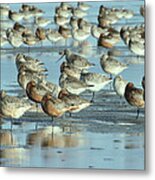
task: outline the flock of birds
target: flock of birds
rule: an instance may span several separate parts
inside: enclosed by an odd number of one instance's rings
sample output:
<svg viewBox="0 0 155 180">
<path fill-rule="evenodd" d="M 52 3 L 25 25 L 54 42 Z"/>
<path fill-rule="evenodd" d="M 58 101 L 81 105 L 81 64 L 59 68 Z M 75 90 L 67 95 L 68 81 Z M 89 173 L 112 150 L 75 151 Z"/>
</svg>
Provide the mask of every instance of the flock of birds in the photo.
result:
<svg viewBox="0 0 155 180">
<path fill-rule="evenodd" d="M 92 63 L 85 58 L 77 54 L 75 54 L 68 49 L 66 49 L 61 53 L 62 55 L 59 60 L 65 55 L 65 61 L 61 64 L 60 69 L 61 74 L 59 78 L 59 85 L 55 84 L 51 82 L 47 81 L 47 70 L 43 62 L 26 55 L 22 54 L 17 54 L 16 59 L 16 64 L 18 72 L 18 76 L 17 79 L 19 84 L 23 89 L 29 99 L 37 104 L 41 104 L 41 106 L 44 112 L 53 118 L 62 116 L 66 112 L 73 113 L 78 112 L 87 107 L 93 104 L 94 100 L 95 92 L 97 92 L 104 88 L 108 84 L 113 80 L 113 84 L 114 89 L 119 96 L 125 98 L 129 104 L 138 108 L 137 119 L 139 112 L 139 108 L 144 108 L 144 99 L 145 81 L 144 76 L 142 82 L 143 89 L 139 89 L 135 87 L 133 83 L 125 81 L 122 76 L 118 75 L 120 73 L 128 67 L 126 64 L 120 62 L 112 57 L 111 55 L 105 54 L 100 58 L 100 64 L 104 72 L 108 73 L 110 77 L 98 73 L 88 72 L 89 68 L 96 65 Z M 34 106 L 26 99 L 8 95 L 3 91 L 1 91 L 0 98 L 0 111 L 2 116 L 6 117 L 15 118 L 19 118 L 28 110 Z M 94 92 L 91 100 L 84 99 L 79 95 L 87 90 Z M 114 80 L 112 79 L 112 75 L 115 76 Z"/>
<path fill-rule="evenodd" d="M 100 57 L 100 65 L 103 71 L 110 76 L 98 73 L 88 72 L 89 68 L 96 66 L 86 58 L 73 52 L 68 48 L 59 53 L 61 56 L 58 61 L 65 57 L 65 61 L 60 66 L 60 70 L 61 74 L 59 78 L 59 85 L 47 81 L 48 71 L 43 62 L 30 56 L 19 53 L 16 55 L 15 60 L 18 73 L 17 79 L 20 86 L 24 91 L 27 97 L 9 96 L 4 90 L 0 91 L 0 116 L 6 118 L 13 118 L 18 119 L 27 111 L 34 107 L 33 101 L 35 103 L 37 108 L 40 104 L 44 113 L 51 117 L 60 117 L 67 112 L 71 113 L 76 113 L 89 106 L 93 105 L 95 98 L 95 93 L 100 91 L 108 84 L 113 83 L 113 87 L 117 95 L 124 98 L 131 105 L 137 108 L 137 119 L 139 116 L 139 109 L 145 107 L 145 77 L 142 77 L 142 88 L 135 87 L 133 83 L 126 80 L 119 74 L 129 67 L 118 60 L 108 51 Z M 55 10 L 54 22 L 58 25 L 58 29 L 44 29 L 52 21 L 42 17 L 44 13 L 42 10 L 34 6 L 23 4 L 18 12 L 11 11 L 8 6 L 0 6 L 1 15 L 7 17 L 16 23 L 12 27 L 1 31 L 1 47 L 9 42 L 14 47 L 19 47 L 24 43 L 30 46 L 47 39 L 54 43 L 62 39 L 72 38 L 81 43 L 91 35 L 97 39 L 98 45 L 108 49 L 112 48 L 122 39 L 132 52 L 139 56 L 144 56 L 145 40 L 145 32 L 144 25 L 140 25 L 132 27 L 123 26 L 119 32 L 111 26 L 122 18 L 131 18 L 134 16 L 134 12 L 126 9 L 106 8 L 108 7 L 101 6 L 99 10 L 98 21 L 98 25 L 94 25 L 83 19 L 87 14 L 87 10 L 91 8 L 91 6 L 82 2 L 78 2 L 77 7 L 73 7 L 68 3 L 62 2 Z M 19 23 L 25 20 L 33 19 L 37 27 L 34 32 L 30 29 Z M 85 99 L 79 95 L 86 91 L 92 91 L 92 96 L 91 100 Z M 144 15 L 144 7 L 140 7 L 140 12 L 143 17 Z"/>
<path fill-rule="evenodd" d="M 144 25 L 138 25 L 134 27 L 127 26 L 123 26 L 120 31 L 111 26 L 123 19 L 131 19 L 134 15 L 134 11 L 126 9 L 109 8 L 104 6 L 100 6 L 97 18 L 98 24 L 89 22 L 84 18 L 89 15 L 87 11 L 92 7 L 84 2 L 78 2 L 76 8 L 70 4 L 65 2 L 61 2 L 59 6 L 55 8 L 55 13 L 53 19 L 48 19 L 43 16 L 45 13 L 44 11 L 32 5 L 22 4 L 18 12 L 10 10 L 9 5 L 1 5 L 0 9 L 1 17 L 1 33 L 0 37 L 1 47 L 5 47 L 9 44 L 15 48 L 20 48 L 23 44 L 29 47 L 36 45 L 45 41 L 49 41 L 53 44 L 54 43 L 59 43 L 63 39 L 66 43 L 70 38 L 80 43 L 86 40 L 91 36 L 97 39 L 97 45 L 106 48 L 112 48 L 123 39 L 125 43 L 129 48 L 129 50 L 137 55 L 144 56 L 145 42 L 145 32 Z M 145 16 L 144 6 L 140 6 L 140 15 Z M 46 28 L 52 23 L 56 25 L 56 28 Z M 12 21 L 11 26 L 9 21 Z M 28 23 L 29 27 L 27 25 Z"/>
</svg>

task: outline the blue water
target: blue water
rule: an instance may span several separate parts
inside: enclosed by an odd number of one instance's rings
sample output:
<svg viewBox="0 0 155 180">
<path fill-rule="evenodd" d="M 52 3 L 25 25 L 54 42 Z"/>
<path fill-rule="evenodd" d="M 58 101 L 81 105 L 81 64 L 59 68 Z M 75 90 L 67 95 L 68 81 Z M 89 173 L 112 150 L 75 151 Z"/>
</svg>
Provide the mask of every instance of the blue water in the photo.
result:
<svg viewBox="0 0 155 180">
<path fill-rule="evenodd" d="M 106 97 L 103 97 L 105 92 L 101 92 L 97 95 L 96 104 L 88 109 L 76 114 L 71 118 L 59 119 L 56 123 L 53 130 L 50 121 L 44 121 L 44 115 L 39 116 L 34 112 L 31 118 L 29 114 L 27 114 L 13 125 L 13 129 L 11 131 L 11 126 L 10 119 L 5 119 L 1 124 L 1 129 L 0 138 L 2 144 L 0 150 L 0 162 L 1 166 L 26 167 L 42 167 L 65 168 L 87 168 L 110 169 L 131 169 L 144 170 L 144 110 L 138 121 L 135 120 L 136 110 L 128 105 L 127 103 L 124 105 L 120 104 L 120 99 L 115 96 L 111 96 L 106 107 Z M 144 23 L 144 18 L 139 15 L 139 7 L 145 3 L 140 0 L 139 1 L 95 2 L 87 2 L 93 7 L 88 12 L 86 19 L 93 23 L 97 23 L 97 18 L 98 10 L 101 4 L 109 7 L 122 8 L 126 8 L 134 10 L 135 16 L 131 19 L 119 21 L 115 26 L 118 31 L 122 26 L 127 24 L 134 25 Z M 141 87 L 141 80 L 144 74 L 144 58 L 140 58 L 131 53 L 125 45 L 121 41 L 116 48 L 118 50 L 123 54 L 115 58 L 122 62 L 129 62 L 129 68 L 120 74 L 127 80 L 133 82 L 137 87 Z M 17 71 L 14 59 L 17 54 L 10 51 L 4 51 L 1 55 L 1 89 L 5 89 L 11 95 L 17 95 L 21 89 L 18 84 L 17 79 Z M 25 47 L 25 54 L 30 56 L 35 57 L 44 62 L 48 70 L 48 80 L 54 83 L 58 84 L 59 74 L 60 76 L 59 66 L 63 61 L 56 63 L 56 62 L 60 56 L 57 51 L 46 52 L 46 47 L 53 46 L 50 42 L 43 42 L 44 52 L 32 51 L 28 52 Z M 103 72 L 99 64 L 100 57 L 107 51 L 104 49 L 99 52 L 96 46 L 96 39 L 91 37 L 87 39 L 91 47 L 86 48 L 72 47 L 70 42 L 69 46 L 78 52 L 82 53 L 92 62 L 97 65 L 89 70 L 92 72 L 104 73 Z M 52 19 L 54 15 L 54 10 L 58 3 L 38 3 L 36 4 L 32 4 L 45 11 L 44 17 Z M 22 4 L 10 4 L 11 9 L 17 11 Z M 111 118 L 109 115 L 105 110 L 109 108 L 111 111 Z M 57 28 L 53 23 L 46 28 L 52 27 Z M 63 49 L 58 45 L 57 47 L 58 51 Z M 33 118 L 38 120 L 39 124 L 34 121 Z M 6 49 L 12 47 L 7 45 Z M 95 114 L 96 110 L 101 112 Z M 76 3 L 70 3 L 75 6 L 76 6 Z M 101 102 L 101 107 L 97 104 Z M 39 120 L 43 117 L 43 122 Z M 34 26 L 30 22 L 30 26 Z M 118 112 L 122 109 L 122 113 Z M 39 127 L 36 129 L 36 124 Z M 38 47 L 42 48 L 39 44 Z M 106 89 L 108 92 L 108 87 Z"/>
</svg>

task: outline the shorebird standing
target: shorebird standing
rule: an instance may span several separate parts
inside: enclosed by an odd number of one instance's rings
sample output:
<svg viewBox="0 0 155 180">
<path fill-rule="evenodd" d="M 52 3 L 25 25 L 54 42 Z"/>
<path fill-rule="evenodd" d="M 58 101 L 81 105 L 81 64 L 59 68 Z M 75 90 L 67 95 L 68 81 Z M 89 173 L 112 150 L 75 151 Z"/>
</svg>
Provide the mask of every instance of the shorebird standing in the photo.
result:
<svg viewBox="0 0 155 180">
<path fill-rule="evenodd" d="M 60 66 L 60 72 L 63 73 L 63 72 L 67 74 L 67 75 L 77 79 L 80 80 L 81 74 L 81 70 L 73 66 L 69 63 L 65 62 L 63 62 Z"/>
<path fill-rule="evenodd" d="M 77 68 L 77 69 L 84 70 L 82 69 L 87 69 L 91 67 L 95 66 L 95 64 L 91 63 L 85 58 L 79 55 L 73 53 L 68 49 L 66 49 L 61 53 L 62 55 L 59 59 L 58 61 L 62 59 L 64 55 L 66 59 L 69 64 Z"/>
<path fill-rule="evenodd" d="M 59 26 L 58 32 L 62 35 L 62 37 L 66 39 L 66 40 L 72 37 L 71 29 L 70 28 L 66 28 L 62 26 Z"/>
<path fill-rule="evenodd" d="M 59 79 L 59 83 L 60 87 L 66 89 L 69 93 L 78 95 L 83 92 L 87 90 L 90 90 L 88 89 L 94 85 L 88 85 L 82 81 L 79 80 L 70 76 L 66 76 L 68 75 L 64 73 L 62 73 Z"/>
<path fill-rule="evenodd" d="M 50 91 L 52 96 L 57 98 L 59 94 L 60 90 L 61 92 L 61 87 L 58 85 L 48 81 L 45 79 L 43 79 L 40 83 L 41 86 L 45 88 L 49 93 Z"/>
<path fill-rule="evenodd" d="M 41 41 L 45 40 L 46 38 L 46 30 L 43 28 L 38 27 L 35 31 L 35 34 L 37 38 Z"/>
<path fill-rule="evenodd" d="M 12 30 L 14 29 L 9 28 L 8 30 L 7 28 L 6 36 L 7 34 L 7 39 L 11 45 L 15 48 L 16 48 L 20 47 L 23 43 L 23 39 L 21 35 L 18 31 Z"/>
<path fill-rule="evenodd" d="M 64 39 L 62 35 L 56 30 L 50 29 L 48 29 L 46 33 L 46 35 L 47 39 L 53 43 L 55 43 L 59 41 Z"/>
<path fill-rule="evenodd" d="M 38 83 L 42 81 L 46 78 L 46 76 L 42 74 L 36 73 L 33 72 L 22 68 L 23 69 L 20 69 L 18 73 L 17 80 L 20 86 L 25 90 L 26 90 L 27 84 L 31 81 L 36 81 L 34 82 Z"/>
<path fill-rule="evenodd" d="M 36 44 L 40 41 L 32 32 L 30 33 L 31 32 L 26 33 L 28 32 L 24 32 L 22 35 L 24 44 L 29 45 L 27 46 L 32 46 Z"/>
<path fill-rule="evenodd" d="M 78 19 L 75 17 L 71 16 L 70 20 L 69 21 L 69 25 L 70 25 L 72 29 L 78 29 Z"/>
<path fill-rule="evenodd" d="M 93 92 L 93 96 L 92 97 L 91 102 L 93 102 L 95 94 L 95 92 L 97 92 L 104 88 L 104 86 L 105 86 L 111 82 L 112 80 L 112 79 L 105 76 L 101 74 L 97 73 L 92 73 L 88 72 L 90 73 L 81 73 L 81 80 L 85 82 L 88 85 L 94 85 L 88 89 Z"/>
<path fill-rule="evenodd" d="M 113 48 L 113 46 L 117 44 L 120 40 L 120 36 L 119 33 L 115 33 L 115 34 L 111 32 L 106 32 L 108 33 L 101 33 L 98 40 L 98 46 L 100 46 L 106 48 Z"/>
<path fill-rule="evenodd" d="M 106 30 L 102 28 L 95 25 L 94 24 L 91 28 L 91 32 L 92 36 L 96 38 L 96 39 L 100 39 L 99 38 L 101 34 L 106 32 Z"/>
<path fill-rule="evenodd" d="M 85 99 L 84 99 L 77 95 L 70 94 L 67 90 L 63 89 L 62 89 L 59 94 L 58 98 L 60 99 L 67 104 L 67 105 L 73 107 L 69 110 L 70 114 L 71 117 L 71 113 L 76 113 L 82 110 L 83 109 L 84 109 L 91 105 L 91 102 Z"/>
<path fill-rule="evenodd" d="M 8 17 L 9 13 L 9 7 L 5 6 L 1 4 L 0 9 L 0 15 L 3 19 L 3 17 Z"/>
<path fill-rule="evenodd" d="M 100 64 L 103 70 L 104 71 L 109 74 L 110 74 L 111 79 L 112 77 L 112 75 L 116 75 L 120 73 L 129 67 L 125 64 L 118 61 L 112 57 L 106 54 L 107 55 L 103 55 L 100 60 Z"/>
<path fill-rule="evenodd" d="M 90 9 L 91 7 L 92 6 L 83 2 L 78 2 L 77 5 L 82 11 L 86 11 Z"/>
<path fill-rule="evenodd" d="M 55 25 L 56 24 L 59 26 L 65 26 L 68 22 L 69 24 L 69 19 L 65 17 L 59 15 L 55 15 L 54 18 Z"/>
<path fill-rule="evenodd" d="M 124 80 L 122 76 L 120 74 L 118 77 L 117 75 L 114 79 L 113 83 L 113 87 L 117 95 L 121 97 L 124 97 L 125 90 L 126 86 L 128 83 L 128 81 Z"/>
<path fill-rule="evenodd" d="M 7 40 L 8 39 L 2 36 L 0 36 L 0 46 L 2 47 L 6 45 L 7 44 L 9 44 L 9 41 Z"/>
<path fill-rule="evenodd" d="M 46 93 L 43 97 L 41 102 L 41 106 L 44 112 L 48 115 L 52 117 L 52 122 L 53 120 L 53 118 L 56 117 L 61 117 L 63 114 L 71 109 L 72 108 L 65 103 L 65 102 L 60 99 L 53 97 L 50 93 Z"/>
<path fill-rule="evenodd" d="M 123 40 L 124 41 L 126 45 L 128 45 L 129 50 L 136 54 L 136 55 L 140 56 L 144 56 L 145 52 L 145 31 L 144 24 L 141 25 L 140 25 L 133 27 L 129 26 L 127 27 L 123 26 L 120 31 L 120 35 Z"/>
<path fill-rule="evenodd" d="M 90 32 L 88 32 L 82 29 L 78 28 L 79 29 L 72 29 L 72 35 L 75 40 L 79 42 L 85 41 L 90 35 Z"/>
<path fill-rule="evenodd" d="M 144 90 L 134 87 L 134 84 L 130 82 L 126 85 L 125 91 L 125 95 L 124 93 L 125 98 L 130 105 L 133 106 L 137 107 L 137 114 L 136 119 L 138 119 L 140 110 L 140 108 L 144 108 L 145 104 L 143 97 L 144 95 Z"/>
<path fill-rule="evenodd" d="M 8 94 L 4 91 L 1 91 L 0 94 L 0 115 L 1 113 L 4 117 L 9 118 L 19 119 L 19 118 L 24 115 L 23 114 L 31 108 L 32 108 L 32 104 L 30 104 L 30 103 L 27 99 L 19 97 L 7 95 Z"/>
<path fill-rule="evenodd" d="M 89 22 L 81 18 L 79 18 L 78 21 L 78 27 L 84 31 L 88 33 L 92 32 L 91 31 L 92 24 Z"/>
<path fill-rule="evenodd" d="M 35 20 L 35 24 L 40 27 L 45 27 L 51 23 L 51 20 L 43 18 L 44 17 L 36 17 Z"/>
<path fill-rule="evenodd" d="M 73 16 L 74 16 L 78 18 L 84 18 L 82 17 L 87 16 L 87 12 L 84 11 L 79 8 L 72 8 L 72 12 Z"/>
<path fill-rule="evenodd" d="M 43 97 L 46 93 L 52 93 L 50 94 L 54 97 L 57 97 L 61 89 L 60 87 L 52 83 L 45 80 L 44 80 L 40 82 L 38 82 L 38 83 L 33 80 L 31 81 L 27 84 L 26 90 L 27 96 L 28 96 L 30 100 L 34 101 L 36 103 L 41 103 L 41 101 Z"/>
<path fill-rule="evenodd" d="M 24 15 L 23 19 L 26 20 L 28 20 L 32 18 L 43 16 L 44 13 L 43 10 L 39 9 L 36 7 L 32 5 L 31 7 L 31 5 L 23 4 L 22 5 L 19 11 L 21 13 Z"/>
<path fill-rule="evenodd" d="M 14 12 L 10 10 L 9 11 L 9 16 L 8 14 L 9 19 L 11 19 L 13 21 L 18 22 L 22 20 L 24 16 L 24 14 L 20 12 Z"/>
<path fill-rule="evenodd" d="M 55 9 L 55 13 L 56 15 L 61 17 L 68 18 L 70 15 L 71 17 L 71 9 L 72 9 L 70 5 L 60 5 L 60 7 L 56 7 Z"/>
<path fill-rule="evenodd" d="M 46 88 L 40 85 L 40 83 L 37 83 L 33 80 L 31 81 L 27 84 L 26 91 L 26 93 L 30 100 L 31 100 L 36 103 L 37 106 L 37 103 L 41 103 L 41 101 L 44 95 L 48 92 Z"/>
<path fill-rule="evenodd" d="M 137 41 L 133 41 L 131 38 L 129 41 L 129 49 L 134 53 L 140 56 L 144 56 L 145 54 L 145 42 Z"/>
<path fill-rule="evenodd" d="M 30 72 L 37 73 L 42 73 L 47 72 L 47 69 L 45 68 L 44 63 L 43 64 L 40 60 L 36 59 L 33 58 L 29 56 L 25 56 L 24 54 L 18 53 L 16 56 L 15 61 L 16 59 L 16 66 L 18 71 L 21 70 L 32 71 Z"/>
</svg>

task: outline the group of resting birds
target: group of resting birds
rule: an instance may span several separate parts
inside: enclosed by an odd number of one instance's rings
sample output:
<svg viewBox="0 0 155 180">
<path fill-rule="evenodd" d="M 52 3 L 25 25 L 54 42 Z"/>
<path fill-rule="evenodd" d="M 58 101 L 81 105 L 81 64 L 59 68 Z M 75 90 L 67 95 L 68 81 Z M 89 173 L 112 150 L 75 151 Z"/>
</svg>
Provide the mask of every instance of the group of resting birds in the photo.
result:
<svg viewBox="0 0 155 180">
<path fill-rule="evenodd" d="M 129 67 L 127 65 L 119 61 L 107 53 L 102 55 L 100 59 L 100 65 L 104 72 L 110 75 L 110 77 L 102 74 L 90 72 L 87 70 L 91 67 L 96 66 L 85 58 L 78 54 L 74 53 L 70 49 L 66 49 L 61 53 L 60 61 L 65 55 L 65 61 L 61 64 L 60 69 L 61 74 L 59 78 L 59 85 L 53 83 L 48 81 L 47 80 L 48 71 L 45 66 L 44 63 L 39 60 L 23 54 L 17 54 L 15 59 L 18 72 L 18 76 L 17 79 L 19 84 L 23 89 L 29 99 L 13 96 L 7 95 L 6 91 L 1 91 L 0 96 L 0 113 L 2 117 L 11 118 L 20 118 L 23 114 L 34 106 L 31 102 L 35 102 L 37 106 L 41 103 L 42 110 L 48 115 L 52 117 L 61 117 L 64 113 L 69 112 L 69 114 L 78 112 L 87 107 L 94 104 L 94 100 L 95 92 L 102 90 L 105 86 L 113 81 L 113 85 L 115 91 L 120 97 L 124 97 L 129 104 L 137 108 L 137 119 L 139 115 L 139 109 L 144 107 L 145 102 L 145 97 L 144 93 L 145 89 L 145 78 L 143 77 L 142 81 L 142 85 L 143 89 L 136 88 L 132 82 L 128 82 L 121 77 L 123 76 L 117 75 Z M 93 92 L 93 96 L 91 100 L 85 99 L 79 96 L 86 90 Z M 112 80 L 113 76 L 115 76 L 114 80 Z"/>
<path fill-rule="evenodd" d="M 7 18 L 15 23 L 12 26 L 8 27 L 9 22 L 6 25 L 5 21 L 2 21 L 1 36 L 1 47 L 5 47 L 8 43 L 15 48 L 21 47 L 23 44 L 29 47 L 31 47 L 41 42 L 48 41 L 54 43 L 58 43 L 61 41 L 71 39 L 80 43 L 86 40 L 91 36 L 97 39 L 97 46 L 107 48 L 112 48 L 121 41 L 121 37 L 125 43 L 132 52 L 139 56 L 144 56 L 145 43 L 144 39 L 145 35 L 144 30 L 144 25 L 137 26 L 133 27 L 128 27 L 124 26 L 120 29 L 112 27 L 122 19 L 129 19 L 133 17 L 135 13 L 131 10 L 120 8 L 112 8 L 101 5 L 97 16 L 97 23 L 93 22 L 90 22 L 84 17 L 89 16 L 88 10 L 91 10 L 92 7 L 88 4 L 82 2 L 78 2 L 76 7 L 71 4 L 66 2 L 62 2 L 55 9 L 53 20 L 56 27 L 54 28 L 49 27 L 52 23 L 52 19 L 47 19 L 42 16 L 46 13 L 41 9 L 40 9 L 35 6 L 26 4 L 22 4 L 18 12 L 12 11 L 9 7 L 5 5 L 1 6 L 1 16 Z M 143 17 L 145 12 L 144 6 L 140 6 L 140 13 Z M 26 25 L 29 21 L 34 19 L 34 26 Z M 7 28 L 3 28 L 6 26 Z"/>
<path fill-rule="evenodd" d="M 117 95 L 126 99 L 129 104 L 137 108 L 137 119 L 139 115 L 139 109 L 145 107 L 145 76 L 142 80 L 142 89 L 136 88 L 132 82 L 129 82 L 119 75 L 123 71 L 129 66 L 119 61 L 111 55 L 109 50 L 100 57 L 100 65 L 103 71 L 110 75 L 108 76 L 98 73 L 89 72 L 88 69 L 92 68 L 96 65 L 90 62 L 82 56 L 73 52 L 69 49 L 66 49 L 60 53 L 61 56 L 59 60 L 65 57 L 65 61 L 61 64 L 60 69 L 59 85 L 47 81 L 48 71 L 43 62 L 21 53 L 17 54 L 15 60 L 18 73 L 17 79 L 20 86 L 24 91 L 27 97 L 22 98 L 20 97 L 7 95 L 5 91 L 0 91 L 0 116 L 6 118 L 19 118 L 27 111 L 34 107 L 33 102 L 37 105 L 41 105 L 42 110 L 48 115 L 52 117 L 60 117 L 67 112 L 72 113 L 78 112 L 94 103 L 95 93 L 103 89 L 108 84 L 113 83 L 113 87 Z M 10 10 L 9 6 L 1 6 L 0 8 L 1 16 L 7 17 L 14 22 L 13 27 L 1 30 L 1 46 L 8 42 L 14 47 L 20 47 L 23 43 L 31 46 L 47 39 L 54 43 L 62 39 L 72 38 L 75 40 L 80 42 L 86 40 L 91 35 L 97 39 L 97 45 L 107 49 L 111 49 L 122 39 L 131 52 L 139 56 L 144 56 L 145 42 L 145 32 L 144 25 L 131 26 L 123 26 L 120 30 L 116 30 L 112 25 L 116 23 L 121 19 L 128 19 L 134 17 L 134 11 L 126 9 L 109 8 L 104 6 L 100 6 L 97 18 L 98 22 L 96 26 L 83 18 L 88 15 L 88 10 L 93 7 L 85 3 L 81 2 L 77 3 L 77 8 L 68 3 L 63 2 L 55 8 L 54 22 L 58 28 L 56 29 L 43 29 L 52 22 L 51 21 L 43 17 L 44 11 L 34 6 L 23 4 L 18 12 L 14 12 Z M 34 19 L 34 22 L 37 27 L 34 32 L 20 22 L 29 21 L 29 19 Z M 91 100 L 85 99 L 79 95 L 86 91 L 90 91 L 93 93 Z M 145 14 L 145 10 L 142 5 L 140 8 L 140 13 L 143 17 Z"/>
</svg>

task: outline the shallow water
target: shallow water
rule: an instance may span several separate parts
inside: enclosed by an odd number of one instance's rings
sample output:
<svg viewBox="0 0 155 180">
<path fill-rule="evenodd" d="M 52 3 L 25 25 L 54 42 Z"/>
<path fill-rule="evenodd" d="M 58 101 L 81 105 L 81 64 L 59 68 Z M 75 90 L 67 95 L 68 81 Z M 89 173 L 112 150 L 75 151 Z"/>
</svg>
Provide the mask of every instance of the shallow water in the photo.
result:
<svg viewBox="0 0 155 180">
<path fill-rule="evenodd" d="M 86 168 L 109 169 L 131 169 L 144 170 L 144 129 L 145 125 L 144 116 L 144 109 L 141 110 L 139 119 L 136 121 L 136 109 L 127 104 L 125 100 L 118 97 L 113 90 L 109 90 L 108 86 L 100 92 L 96 93 L 94 104 L 80 113 L 72 114 L 72 118 L 67 114 L 61 118 L 55 119 L 54 123 L 51 123 L 51 118 L 45 115 L 42 111 L 38 112 L 34 110 L 26 113 L 23 117 L 18 120 L 13 119 L 11 129 L 11 119 L 1 119 L 1 126 L 0 139 L 1 144 L 0 151 L 0 162 L 1 166 L 18 167 L 42 167 L 65 168 Z M 54 46 L 48 42 L 43 42 L 43 49 L 40 44 L 28 50 L 26 46 L 22 46 L 21 48 L 13 49 L 9 45 L 1 50 L 1 89 L 5 89 L 10 95 L 19 95 L 23 94 L 23 90 L 19 86 L 17 82 L 17 72 L 14 59 L 17 53 L 22 51 L 24 54 L 35 57 L 44 62 L 48 70 L 48 80 L 58 84 L 59 74 L 59 66 L 62 62 L 55 63 L 59 57 L 58 52 L 64 49 L 64 44 L 58 44 Z M 121 52 L 121 56 L 115 57 L 121 61 L 128 63 L 130 67 L 120 74 L 127 80 L 134 82 L 137 87 L 141 87 L 141 80 L 144 74 L 144 57 L 137 57 L 126 48 L 122 41 L 115 48 Z M 125 1 L 120 2 L 106 2 L 90 3 L 96 11 L 89 11 L 87 18 L 90 22 L 97 23 L 96 16 L 98 12 L 98 8 L 102 4 L 109 7 L 113 6 L 117 8 L 122 7 L 133 9 L 136 14 L 133 18 L 126 21 L 122 20 L 114 26 L 119 30 L 122 25 L 129 24 L 133 25 L 143 23 L 144 19 L 139 14 L 139 8 L 143 1 L 134 1 L 129 3 Z M 99 60 L 102 54 L 107 51 L 104 49 L 98 50 L 95 39 L 91 37 L 88 40 L 90 46 L 78 47 L 72 46 L 73 40 L 67 42 L 67 46 L 87 57 L 92 62 L 97 65 L 89 70 L 92 72 L 104 73 L 99 64 Z M 52 14 L 57 3 L 34 4 L 45 10 L 45 17 L 51 18 Z M 91 99 L 91 93 L 87 92 L 81 95 L 87 99 Z M 14 10 L 18 10 L 21 4 L 12 4 L 11 7 Z M 49 27 L 54 27 L 52 23 Z"/>
</svg>

